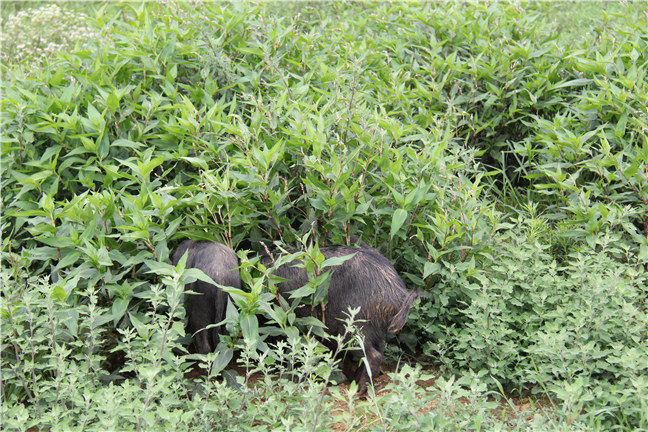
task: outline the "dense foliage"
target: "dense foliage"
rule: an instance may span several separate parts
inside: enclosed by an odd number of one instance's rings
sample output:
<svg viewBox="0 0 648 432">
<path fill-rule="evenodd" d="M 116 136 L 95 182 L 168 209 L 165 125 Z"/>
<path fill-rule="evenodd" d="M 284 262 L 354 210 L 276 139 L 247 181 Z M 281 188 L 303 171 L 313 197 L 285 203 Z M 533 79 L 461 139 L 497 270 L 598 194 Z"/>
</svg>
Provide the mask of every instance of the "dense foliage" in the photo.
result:
<svg viewBox="0 0 648 432">
<path fill-rule="evenodd" d="M 108 4 L 87 22 L 98 36 L 87 44 L 35 62 L 16 54 L 3 68 L 1 177 L 2 185 L 2 417 L 9 429 L 34 425 L 53 430 L 184 428 L 323 430 L 340 421 L 350 428 L 414 430 L 481 428 L 648 428 L 648 275 L 648 26 L 644 3 L 631 4 L 589 26 L 590 36 L 565 38 L 549 17 L 562 5 L 363 3 Z M 445 373 L 427 393 L 414 383 L 426 375 L 407 366 L 395 373 L 389 387 L 354 406 L 352 397 L 325 388 L 335 378 L 336 360 L 300 328 L 312 326 L 273 304 L 274 286 L 255 256 L 266 246 L 304 247 L 314 267 L 323 265 L 317 246 L 346 243 L 356 233 L 390 258 L 410 289 L 417 290 L 421 298 L 390 354 L 406 358 L 420 352 Z M 226 323 L 230 332 L 212 356 L 186 355 L 182 285 L 201 275 L 169 264 L 170 250 L 184 238 L 220 240 L 240 252 L 245 290 L 234 292 Z M 493 414 L 492 394 L 547 398 L 556 409 L 525 422 Z M 334 416 L 330 408 L 337 398 L 370 419 L 360 423 L 352 414 Z M 224 368 L 233 357 L 247 369 L 240 377 Z M 184 378 L 196 359 L 208 375 Z M 248 385 L 253 371 L 265 372 L 261 383 Z M 290 381 L 289 367 L 297 367 L 298 380 Z M 437 409 L 424 408 L 432 398 L 441 402 Z M 268 336 L 288 335 L 272 345 Z"/>
</svg>

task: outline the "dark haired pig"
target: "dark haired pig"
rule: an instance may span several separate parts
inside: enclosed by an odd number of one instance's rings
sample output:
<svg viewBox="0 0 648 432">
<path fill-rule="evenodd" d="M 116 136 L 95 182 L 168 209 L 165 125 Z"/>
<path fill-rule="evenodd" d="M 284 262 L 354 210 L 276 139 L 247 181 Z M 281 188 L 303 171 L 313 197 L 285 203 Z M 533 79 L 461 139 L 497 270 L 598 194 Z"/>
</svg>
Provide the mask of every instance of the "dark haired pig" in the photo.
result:
<svg viewBox="0 0 648 432">
<path fill-rule="evenodd" d="M 199 293 L 195 295 L 188 295 L 186 302 L 186 309 L 188 320 L 186 329 L 188 334 L 196 333 L 195 344 L 198 353 L 204 354 L 214 351 L 219 341 L 219 336 L 223 331 L 222 326 L 215 327 L 205 330 L 201 330 L 209 325 L 222 322 L 225 318 L 228 295 L 218 287 L 203 281 L 198 280 L 186 285 L 186 289 Z M 196 268 L 202 271 L 215 282 L 223 286 L 241 288 L 241 280 L 238 268 L 238 257 L 232 249 L 218 242 L 213 242 L 186 240 L 178 246 L 172 257 L 172 263 L 176 266 L 184 254 L 188 252 L 186 268 Z"/>
<path fill-rule="evenodd" d="M 324 317 L 321 316 L 321 308 L 300 307 L 296 310 L 297 316 L 306 316 L 312 314 L 323 320 L 327 327 L 327 332 L 332 335 L 344 335 L 345 327 L 343 320 L 347 318 L 349 308 L 361 308 L 356 316 L 357 324 L 364 338 L 364 350 L 370 365 L 372 377 L 377 377 L 380 372 L 385 343 L 388 335 L 398 332 L 406 323 L 410 308 L 417 295 L 407 290 L 402 280 L 388 259 L 362 241 L 361 247 L 349 246 L 341 246 L 325 247 L 320 249 L 326 259 L 356 254 L 338 266 L 329 268 L 331 276 L 328 292 L 328 302 L 324 310 Z M 276 268 L 273 274 L 289 280 L 278 284 L 278 291 L 286 296 L 292 291 L 304 286 L 308 281 L 307 269 L 293 266 L 299 262 L 293 261 Z M 356 380 L 360 394 L 366 392 L 369 375 L 365 366 L 361 361 L 364 355 L 362 350 L 358 349 L 349 353 L 345 359 L 343 371 L 348 380 Z M 266 255 L 261 261 L 267 265 L 272 265 L 272 259 Z"/>
</svg>

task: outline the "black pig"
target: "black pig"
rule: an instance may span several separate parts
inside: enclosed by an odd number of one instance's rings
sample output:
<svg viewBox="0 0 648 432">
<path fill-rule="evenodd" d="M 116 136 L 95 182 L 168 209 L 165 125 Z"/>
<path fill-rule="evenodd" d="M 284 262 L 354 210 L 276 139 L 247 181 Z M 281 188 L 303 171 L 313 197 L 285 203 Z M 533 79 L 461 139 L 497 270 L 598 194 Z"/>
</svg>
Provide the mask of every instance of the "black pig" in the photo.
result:
<svg viewBox="0 0 648 432">
<path fill-rule="evenodd" d="M 219 341 L 219 335 L 225 330 L 220 326 L 202 330 L 209 325 L 224 321 L 225 317 L 228 295 L 218 287 L 200 280 L 196 281 L 186 285 L 186 289 L 197 293 L 200 295 L 189 295 L 186 301 L 187 321 L 187 333 L 192 334 L 197 332 L 195 342 L 197 352 L 203 354 L 211 352 L 215 349 Z M 237 288 L 241 288 L 241 280 L 238 265 L 238 257 L 232 249 L 218 242 L 213 242 L 186 240 L 178 246 L 172 257 L 172 263 L 176 266 L 184 254 L 188 252 L 186 268 L 196 268 L 202 271 L 218 284 Z"/>
<path fill-rule="evenodd" d="M 338 266 L 329 268 L 331 275 L 328 293 L 328 302 L 324 309 L 324 317 L 320 307 L 313 309 L 306 306 L 299 306 L 295 312 L 299 316 L 315 315 L 326 324 L 328 333 L 332 335 L 340 335 L 345 333 L 344 321 L 350 308 L 361 308 L 355 320 L 364 338 L 364 352 L 369 362 L 372 378 L 379 375 L 382 362 L 385 343 L 388 335 L 398 332 L 406 323 L 410 308 L 417 295 L 407 290 L 403 282 L 390 262 L 375 249 L 360 241 L 360 247 L 350 246 L 341 246 L 325 247 L 320 249 L 326 259 L 356 254 Z M 309 281 L 306 268 L 294 267 L 299 262 L 293 261 L 280 266 L 273 273 L 278 276 L 289 280 L 278 284 L 278 289 L 281 294 L 287 296 L 293 291 L 305 285 Z M 364 355 L 362 350 L 358 349 L 348 353 L 344 360 L 343 371 L 347 379 L 356 381 L 360 394 L 366 393 L 369 376 L 365 365 L 360 362 Z M 273 261 L 271 257 L 265 255 L 261 261 L 266 265 L 271 266 Z"/>
</svg>

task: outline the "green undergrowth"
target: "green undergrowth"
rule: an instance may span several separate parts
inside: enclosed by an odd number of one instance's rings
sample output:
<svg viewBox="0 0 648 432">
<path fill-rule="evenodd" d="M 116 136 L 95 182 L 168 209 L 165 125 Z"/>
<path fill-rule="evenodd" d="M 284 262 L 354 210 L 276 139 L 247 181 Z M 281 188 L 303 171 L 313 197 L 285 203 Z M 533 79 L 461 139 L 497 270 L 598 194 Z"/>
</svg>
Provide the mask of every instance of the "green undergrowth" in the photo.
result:
<svg viewBox="0 0 648 432">
<path fill-rule="evenodd" d="M 80 39 L 55 19 L 32 25 L 52 5 L 31 4 L 3 17 L 2 30 L 28 28 L 56 49 L 28 52 L 17 48 L 24 31 L 3 45 L 1 118 L 2 410 L 3 428 L 54 430 L 246 429 L 326 430 L 331 427 L 373 430 L 640 430 L 648 428 L 647 268 L 648 258 L 648 38 L 645 2 L 597 6 L 591 3 L 465 4 L 438 3 L 109 3 L 59 5 L 61 18 L 90 30 Z M 361 402 L 329 385 L 339 378 L 337 359 L 312 337 L 323 332 L 322 322 L 295 318 L 294 308 L 278 307 L 274 282 L 257 258 L 265 247 L 299 249 L 314 280 L 298 293 L 304 301 L 325 298 L 326 269 L 321 246 L 347 243 L 357 234 L 392 261 L 408 287 L 420 294 L 405 328 L 388 345 L 388 355 L 403 361 L 388 385 Z M 206 357 L 187 353 L 183 284 L 205 275 L 169 264 L 170 251 L 186 238 L 222 241 L 237 250 L 244 289 L 231 291 L 225 334 L 216 352 Z M 532 416 L 502 416 L 511 397 L 544 401 Z M 413 359 L 420 354 L 441 370 L 434 386 L 425 390 L 414 383 L 428 378 Z M 227 364 L 241 362 L 249 373 L 238 376 Z M 207 376 L 189 379 L 191 367 L 204 368 Z M 265 377 L 253 386 L 247 381 L 253 370 Z M 331 411 L 333 403 L 349 405 L 344 413 Z"/>
</svg>

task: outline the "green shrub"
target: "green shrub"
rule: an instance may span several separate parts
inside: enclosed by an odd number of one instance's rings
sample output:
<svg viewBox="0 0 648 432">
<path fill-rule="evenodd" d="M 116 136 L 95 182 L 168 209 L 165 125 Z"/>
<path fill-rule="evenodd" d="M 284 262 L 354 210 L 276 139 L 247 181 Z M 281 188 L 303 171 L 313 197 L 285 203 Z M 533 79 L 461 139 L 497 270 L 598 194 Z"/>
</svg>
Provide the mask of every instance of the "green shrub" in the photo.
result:
<svg viewBox="0 0 648 432">
<path fill-rule="evenodd" d="M 246 426 L 300 428 L 319 411 L 315 427 L 331 426 L 323 388 L 328 376 L 302 357 L 309 384 L 268 383 L 255 399 L 248 384 L 237 390 L 217 381 L 184 379 L 192 358 L 185 356 L 180 271 L 168 266 L 169 251 L 185 238 L 223 241 L 240 252 L 244 290 L 231 292 L 226 335 L 217 353 L 199 360 L 209 375 L 221 375 L 229 360 L 239 356 L 281 376 L 287 354 L 269 342 L 279 334 L 332 371 L 335 361 L 299 339 L 297 329 L 322 331 L 319 323 L 299 320 L 274 302 L 273 281 L 255 257 L 265 244 L 280 247 L 304 246 L 314 276 L 320 263 L 316 246 L 345 243 L 356 233 L 390 258 L 410 288 L 419 290 L 422 298 L 390 352 L 409 355 L 420 350 L 455 373 L 475 377 L 481 397 L 495 391 L 541 394 L 561 404 L 556 424 L 533 427 L 646 427 L 645 392 L 646 290 L 645 264 L 648 259 L 646 153 L 646 16 L 620 16 L 587 25 L 598 33 L 597 43 L 564 41 L 546 18 L 563 5 L 331 3 L 241 4 L 108 4 L 90 24 L 93 35 L 75 50 L 65 43 L 59 56 L 40 56 L 41 67 L 24 74 L 15 53 L 3 63 L 0 170 L 3 285 L 3 414 L 16 423 L 44 415 L 51 428 L 149 428 L 175 426 L 186 418 L 210 428 Z M 455 421 L 433 414 L 399 410 L 375 395 L 366 408 L 381 419 L 379 428 L 412 428 L 425 424 L 441 428 L 500 427 L 487 401 L 476 399 Z M 404 372 L 393 392 L 411 385 L 417 375 Z M 299 398 L 307 398 L 306 412 L 291 405 Z M 124 415 L 109 417 L 123 404 L 133 409 Z M 259 403 L 269 412 L 254 411 Z"/>
<path fill-rule="evenodd" d="M 184 283 L 195 280 L 194 271 L 149 262 L 157 273 L 167 275 L 145 295 L 150 304 L 147 309 L 129 313 L 130 325 L 114 327 L 115 311 L 98 305 L 96 292 L 90 289 L 86 294 L 89 300 L 87 305 L 73 304 L 60 284 L 52 285 L 40 279 L 2 273 L 2 402 L 3 426 L 9 430 L 25 429 L 33 426 L 58 430 L 152 429 L 159 428 L 245 430 L 247 426 L 268 427 L 281 424 L 311 425 L 322 431 L 330 423 L 329 398 L 325 398 L 325 391 L 339 360 L 313 340 L 309 341 L 297 334 L 273 348 L 273 358 L 256 350 L 254 339 L 243 332 L 239 361 L 246 372 L 242 376 L 226 375 L 231 383 L 213 379 L 223 368 L 213 369 L 220 361 L 218 352 L 206 356 L 188 355 L 180 343 L 184 335 L 182 296 Z M 197 358 L 207 370 L 207 375 L 194 379 L 184 378 Z M 253 386 L 247 386 L 253 374 L 261 375 L 263 381 Z M 282 369 L 287 364 L 294 364 L 295 370 L 290 374 Z"/>
<path fill-rule="evenodd" d="M 444 295 L 451 306 L 442 315 L 447 322 L 426 337 L 429 341 L 425 349 L 430 354 L 441 353 L 444 364 L 452 370 L 468 369 L 501 387 L 523 390 L 528 389 L 537 394 L 546 394 L 561 401 L 568 420 L 572 421 L 585 411 L 591 422 L 613 420 L 628 427 L 645 420 L 646 361 L 648 342 L 646 330 L 648 323 L 645 304 L 648 293 L 648 277 L 642 265 L 635 261 L 632 248 L 620 241 L 621 235 L 591 236 L 579 250 L 571 253 L 561 265 L 551 256 L 549 244 L 541 244 L 537 236 L 539 229 L 532 219 L 521 218 L 511 229 L 497 238 L 498 252 L 491 260 L 469 276 L 460 268 L 448 265 L 441 272 L 445 277 Z M 429 313 L 429 308 L 423 308 L 417 314 Z"/>
<path fill-rule="evenodd" d="M 91 300 L 87 307 L 72 304 L 63 295 L 59 285 L 52 285 L 34 277 L 25 277 L 17 264 L 14 274 L 1 272 L 3 391 L 1 408 L 4 430 L 21 430 L 32 427 L 55 430 L 147 430 L 160 428 L 178 430 L 266 430 L 270 428 L 323 431 L 342 424 L 349 430 L 418 430 L 422 427 L 433 427 L 437 430 L 458 431 L 470 427 L 488 427 L 524 430 L 528 422 L 502 419 L 491 410 L 498 404 L 490 400 L 485 384 L 474 377 L 437 379 L 434 387 L 425 389 L 417 384 L 418 380 L 428 380 L 433 376 L 406 364 L 390 375 L 390 383 L 365 400 L 356 400 L 354 385 L 345 393 L 326 384 L 335 381 L 333 373 L 339 361 L 315 341 L 296 335 L 273 345 L 273 357 L 258 350 L 253 335 L 244 335 L 237 358 L 240 374 L 229 371 L 218 377 L 219 354 L 186 355 L 182 344 L 184 312 L 179 301 L 183 283 L 192 280 L 191 271 L 162 265 L 155 271 L 167 274 L 149 296 L 151 306 L 147 313 L 131 314 L 132 326 L 113 328 L 111 309 L 96 305 L 97 296 L 88 292 Z M 193 378 L 192 362 L 202 360 L 197 365 L 208 370 L 205 375 Z M 537 415 L 533 422 L 537 430 L 550 423 L 550 418 Z M 348 407 L 348 411 L 337 412 L 340 402 Z"/>
</svg>

